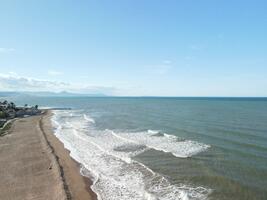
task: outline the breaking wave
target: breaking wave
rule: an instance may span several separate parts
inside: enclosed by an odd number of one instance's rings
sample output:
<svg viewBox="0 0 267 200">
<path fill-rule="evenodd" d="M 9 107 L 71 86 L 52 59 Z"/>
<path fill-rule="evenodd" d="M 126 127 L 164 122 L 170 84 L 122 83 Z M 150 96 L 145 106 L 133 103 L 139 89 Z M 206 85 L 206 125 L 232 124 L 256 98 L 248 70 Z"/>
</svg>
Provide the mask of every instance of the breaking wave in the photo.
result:
<svg viewBox="0 0 267 200">
<path fill-rule="evenodd" d="M 150 130 L 142 132 L 115 132 L 111 130 L 98 130 L 93 127 L 95 121 L 90 117 L 77 111 L 55 111 L 52 120 L 55 130 L 55 135 L 63 142 L 65 147 L 70 151 L 70 155 L 82 165 L 85 170 L 81 169 L 82 174 L 88 176 L 93 179 L 92 189 L 97 195 L 99 200 L 171 200 L 206 199 L 211 190 L 203 187 L 194 187 L 182 184 L 171 184 L 169 180 L 160 174 L 155 172 L 140 162 L 133 160 L 135 156 L 140 154 L 149 149 L 153 149 L 165 152 L 172 153 L 174 156 L 183 158 L 192 156 L 202 151 L 206 150 L 209 146 L 204 144 L 188 140 L 181 140 L 175 136 L 170 135 L 156 131 Z"/>
</svg>

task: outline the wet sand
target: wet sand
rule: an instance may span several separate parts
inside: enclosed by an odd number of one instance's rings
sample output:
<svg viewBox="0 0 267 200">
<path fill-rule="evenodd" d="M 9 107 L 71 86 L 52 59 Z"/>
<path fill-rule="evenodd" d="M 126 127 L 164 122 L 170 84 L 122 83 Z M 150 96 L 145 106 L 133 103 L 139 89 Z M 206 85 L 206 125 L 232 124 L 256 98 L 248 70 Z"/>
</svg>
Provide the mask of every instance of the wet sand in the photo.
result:
<svg viewBox="0 0 267 200">
<path fill-rule="evenodd" d="M 54 136 L 50 118 L 52 114 L 49 110 L 44 115 L 30 117 L 16 120 L 12 125 L 8 134 L 0 138 L 0 199 L 7 200 L 35 199 L 46 200 L 48 199 L 53 200 L 69 199 L 82 200 L 96 200 L 96 195 L 90 190 L 91 180 L 85 177 L 80 174 L 80 165 L 69 156 L 69 152 L 65 149 L 63 144 Z"/>
</svg>

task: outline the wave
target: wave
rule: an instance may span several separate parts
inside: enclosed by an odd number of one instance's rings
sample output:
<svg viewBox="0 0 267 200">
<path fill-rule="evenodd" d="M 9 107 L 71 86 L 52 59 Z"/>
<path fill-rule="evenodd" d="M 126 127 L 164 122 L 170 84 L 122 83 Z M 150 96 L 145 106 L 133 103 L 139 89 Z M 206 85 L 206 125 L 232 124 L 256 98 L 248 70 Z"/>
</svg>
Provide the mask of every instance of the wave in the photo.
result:
<svg viewBox="0 0 267 200">
<path fill-rule="evenodd" d="M 177 157 L 184 158 L 190 157 L 205 150 L 211 146 L 204 144 L 189 140 L 185 140 L 183 141 L 177 137 L 175 136 L 164 133 L 163 134 L 159 133 L 161 132 L 148 130 L 147 132 L 127 133 L 116 133 L 112 132 L 113 135 L 123 140 L 137 144 L 141 144 L 153 149 L 165 152 L 170 153 Z"/>
<path fill-rule="evenodd" d="M 93 123 L 95 123 L 94 119 L 85 114 L 83 116 L 86 121 Z"/>
<path fill-rule="evenodd" d="M 81 173 L 93 179 L 92 189 L 97 195 L 100 200 L 113 200 L 117 199 L 124 200 L 171 200 L 178 199 L 185 200 L 190 199 L 194 200 L 199 199 L 206 199 L 211 190 L 200 187 L 193 187 L 182 184 L 178 185 L 171 184 L 168 179 L 150 169 L 142 163 L 132 159 L 150 148 L 157 149 L 161 151 L 170 152 L 174 155 L 176 154 L 182 157 L 187 157 L 203 150 L 207 147 L 203 144 L 190 141 L 180 141 L 170 135 L 154 136 L 160 132 L 156 131 L 150 131 L 134 133 L 116 133 L 111 130 L 102 130 L 92 129 L 93 124 L 91 120 L 86 120 L 83 114 L 75 113 L 72 111 L 54 111 L 54 115 L 52 121 L 55 128 L 55 134 L 63 143 L 65 147 L 70 151 L 70 156 L 82 164 Z M 190 152 L 188 153 L 184 150 L 179 148 L 185 148 Z"/>
</svg>

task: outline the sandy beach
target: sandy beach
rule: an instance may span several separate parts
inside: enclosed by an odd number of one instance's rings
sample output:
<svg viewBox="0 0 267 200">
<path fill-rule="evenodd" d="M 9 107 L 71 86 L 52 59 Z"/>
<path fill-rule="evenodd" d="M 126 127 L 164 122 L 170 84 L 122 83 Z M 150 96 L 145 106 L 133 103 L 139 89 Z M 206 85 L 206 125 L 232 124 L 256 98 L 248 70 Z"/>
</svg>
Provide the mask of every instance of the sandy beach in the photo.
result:
<svg viewBox="0 0 267 200">
<path fill-rule="evenodd" d="M 0 200 L 19 200 L 23 199 L 56 200 L 67 199 L 92 200 L 96 199 L 96 195 L 91 191 L 90 187 L 91 181 L 80 174 L 80 165 L 69 156 L 69 152 L 65 149 L 63 145 L 54 135 L 50 120 L 51 112 L 47 111 L 46 113 L 39 116 L 35 116 L 26 118 L 18 119 L 12 124 L 8 134 L 0 138 Z"/>
</svg>

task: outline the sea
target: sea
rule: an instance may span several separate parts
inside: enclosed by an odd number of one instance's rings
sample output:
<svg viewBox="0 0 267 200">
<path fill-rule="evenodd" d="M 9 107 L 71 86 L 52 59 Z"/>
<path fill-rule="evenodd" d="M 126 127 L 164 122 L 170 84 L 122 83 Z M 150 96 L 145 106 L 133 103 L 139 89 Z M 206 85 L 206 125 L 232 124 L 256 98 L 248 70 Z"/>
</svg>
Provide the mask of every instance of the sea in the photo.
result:
<svg viewBox="0 0 267 200">
<path fill-rule="evenodd" d="M 26 97 L 21 98 L 8 97 L 18 105 L 30 104 L 48 108 L 55 108 L 52 120 L 55 135 L 62 141 L 72 157 L 81 164 L 81 173 L 93 180 L 92 190 L 97 194 L 99 200 L 202 200 L 206 199 L 215 200 L 267 200 L 267 98 L 192 98 L 134 97 Z"/>
</svg>

